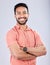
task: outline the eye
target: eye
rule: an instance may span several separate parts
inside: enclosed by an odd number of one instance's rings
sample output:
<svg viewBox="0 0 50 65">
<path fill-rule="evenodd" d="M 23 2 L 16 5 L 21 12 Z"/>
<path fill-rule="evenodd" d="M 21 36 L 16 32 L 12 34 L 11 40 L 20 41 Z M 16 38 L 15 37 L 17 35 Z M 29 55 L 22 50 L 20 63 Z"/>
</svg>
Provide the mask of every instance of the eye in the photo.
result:
<svg viewBox="0 0 50 65">
<path fill-rule="evenodd" d="M 20 12 L 16 12 L 16 14 L 20 15 L 21 13 Z"/>
<path fill-rule="evenodd" d="M 23 14 L 27 14 L 27 12 L 25 11 L 23 11 Z"/>
</svg>

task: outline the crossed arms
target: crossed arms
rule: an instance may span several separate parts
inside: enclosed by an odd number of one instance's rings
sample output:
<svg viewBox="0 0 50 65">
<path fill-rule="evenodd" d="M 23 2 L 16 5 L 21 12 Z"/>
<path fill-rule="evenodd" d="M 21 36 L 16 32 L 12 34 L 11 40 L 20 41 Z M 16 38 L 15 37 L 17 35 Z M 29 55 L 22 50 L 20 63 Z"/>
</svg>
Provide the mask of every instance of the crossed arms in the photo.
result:
<svg viewBox="0 0 50 65">
<path fill-rule="evenodd" d="M 30 47 L 26 48 L 29 49 L 27 51 L 32 54 L 33 54 L 37 55 L 35 56 L 28 54 L 21 49 L 20 48 L 18 44 L 17 43 L 15 44 L 11 44 L 13 45 L 9 46 L 11 53 L 15 58 L 22 60 L 26 60 L 35 59 L 35 58 L 46 54 L 46 47 L 45 49 L 44 45 L 37 47 Z"/>
<path fill-rule="evenodd" d="M 21 49 L 20 50 L 20 45 L 19 47 L 18 43 L 16 39 L 16 36 L 14 32 L 15 31 L 10 31 L 9 33 L 8 31 L 7 38 L 7 43 L 10 44 L 9 47 L 12 57 L 13 56 L 17 59 L 23 60 L 27 60 L 34 59 L 37 57 L 42 56 L 46 54 L 46 49 L 44 45 L 41 45 L 41 42 L 38 42 L 39 37 L 38 39 L 36 35 L 36 38 L 37 42 L 35 42 L 39 44 L 39 46 L 31 47 L 27 47 L 27 52 L 31 53 L 32 54 L 37 55 L 35 56 L 28 54 Z"/>
</svg>

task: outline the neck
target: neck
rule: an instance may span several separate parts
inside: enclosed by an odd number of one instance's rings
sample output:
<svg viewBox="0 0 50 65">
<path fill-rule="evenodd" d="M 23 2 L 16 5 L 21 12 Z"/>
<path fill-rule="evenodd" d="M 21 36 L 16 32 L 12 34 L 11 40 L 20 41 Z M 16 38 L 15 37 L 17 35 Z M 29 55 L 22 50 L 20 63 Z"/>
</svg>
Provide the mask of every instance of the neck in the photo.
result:
<svg viewBox="0 0 50 65">
<path fill-rule="evenodd" d="M 25 25 L 23 25 L 17 24 L 19 25 L 21 29 L 25 30 L 27 27 L 26 23 Z"/>
</svg>

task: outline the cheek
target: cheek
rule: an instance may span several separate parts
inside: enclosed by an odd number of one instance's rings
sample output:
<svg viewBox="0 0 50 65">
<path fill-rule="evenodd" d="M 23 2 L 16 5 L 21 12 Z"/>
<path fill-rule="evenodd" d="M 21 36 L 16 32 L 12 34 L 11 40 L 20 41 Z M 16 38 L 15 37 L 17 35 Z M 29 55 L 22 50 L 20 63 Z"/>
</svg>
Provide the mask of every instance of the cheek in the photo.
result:
<svg viewBox="0 0 50 65">
<path fill-rule="evenodd" d="M 17 15 L 14 17 L 18 19 L 19 17 L 19 15 Z"/>
<path fill-rule="evenodd" d="M 26 15 L 27 19 L 29 16 L 27 13 Z"/>
</svg>

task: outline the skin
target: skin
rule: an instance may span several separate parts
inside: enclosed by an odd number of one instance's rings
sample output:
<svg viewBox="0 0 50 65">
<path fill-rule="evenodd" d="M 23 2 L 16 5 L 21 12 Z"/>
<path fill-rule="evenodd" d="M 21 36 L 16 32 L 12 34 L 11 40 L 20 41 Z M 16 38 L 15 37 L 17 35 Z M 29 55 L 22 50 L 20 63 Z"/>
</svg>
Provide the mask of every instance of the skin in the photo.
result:
<svg viewBox="0 0 50 65">
<path fill-rule="evenodd" d="M 44 45 L 39 45 L 41 46 L 37 47 L 32 48 L 34 47 L 27 48 L 28 52 L 37 56 L 37 57 L 41 56 L 46 55 L 46 49 Z"/>
<path fill-rule="evenodd" d="M 26 53 L 21 49 L 20 48 L 18 44 L 17 43 L 19 42 L 15 41 L 15 44 L 14 44 L 9 47 L 11 52 L 12 56 L 14 56 L 14 58 L 22 60 L 26 60 L 35 59 L 36 57 Z M 18 7 L 16 10 L 16 14 L 14 15 L 17 22 L 17 23 L 20 27 L 21 28 L 24 30 L 26 29 L 26 23 L 28 19 L 29 15 L 29 14 L 26 8 L 21 6 L 22 7 Z M 38 57 L 46 54 L 46 49 L 44 45 L 37 47 L 33 48 L 33 47 L 28 48 L 30 47 L 26 48 L 28 49 L 28 53 L 29 52 L 36 55 Z"/>
<path fill-rule="evenodd" d="M 26 25 L 26 22 L 27 22 L 29 16 L 29 14 L 27 10 L 25 7 L 19 7 L 16 10 L 15 18 L 16 18 L 18 24 L 20 25 Z M 18 23 L 18 22 L 20 22 Z M 20 23 L 20 24 L 19 23 Z"/>
</svg>

